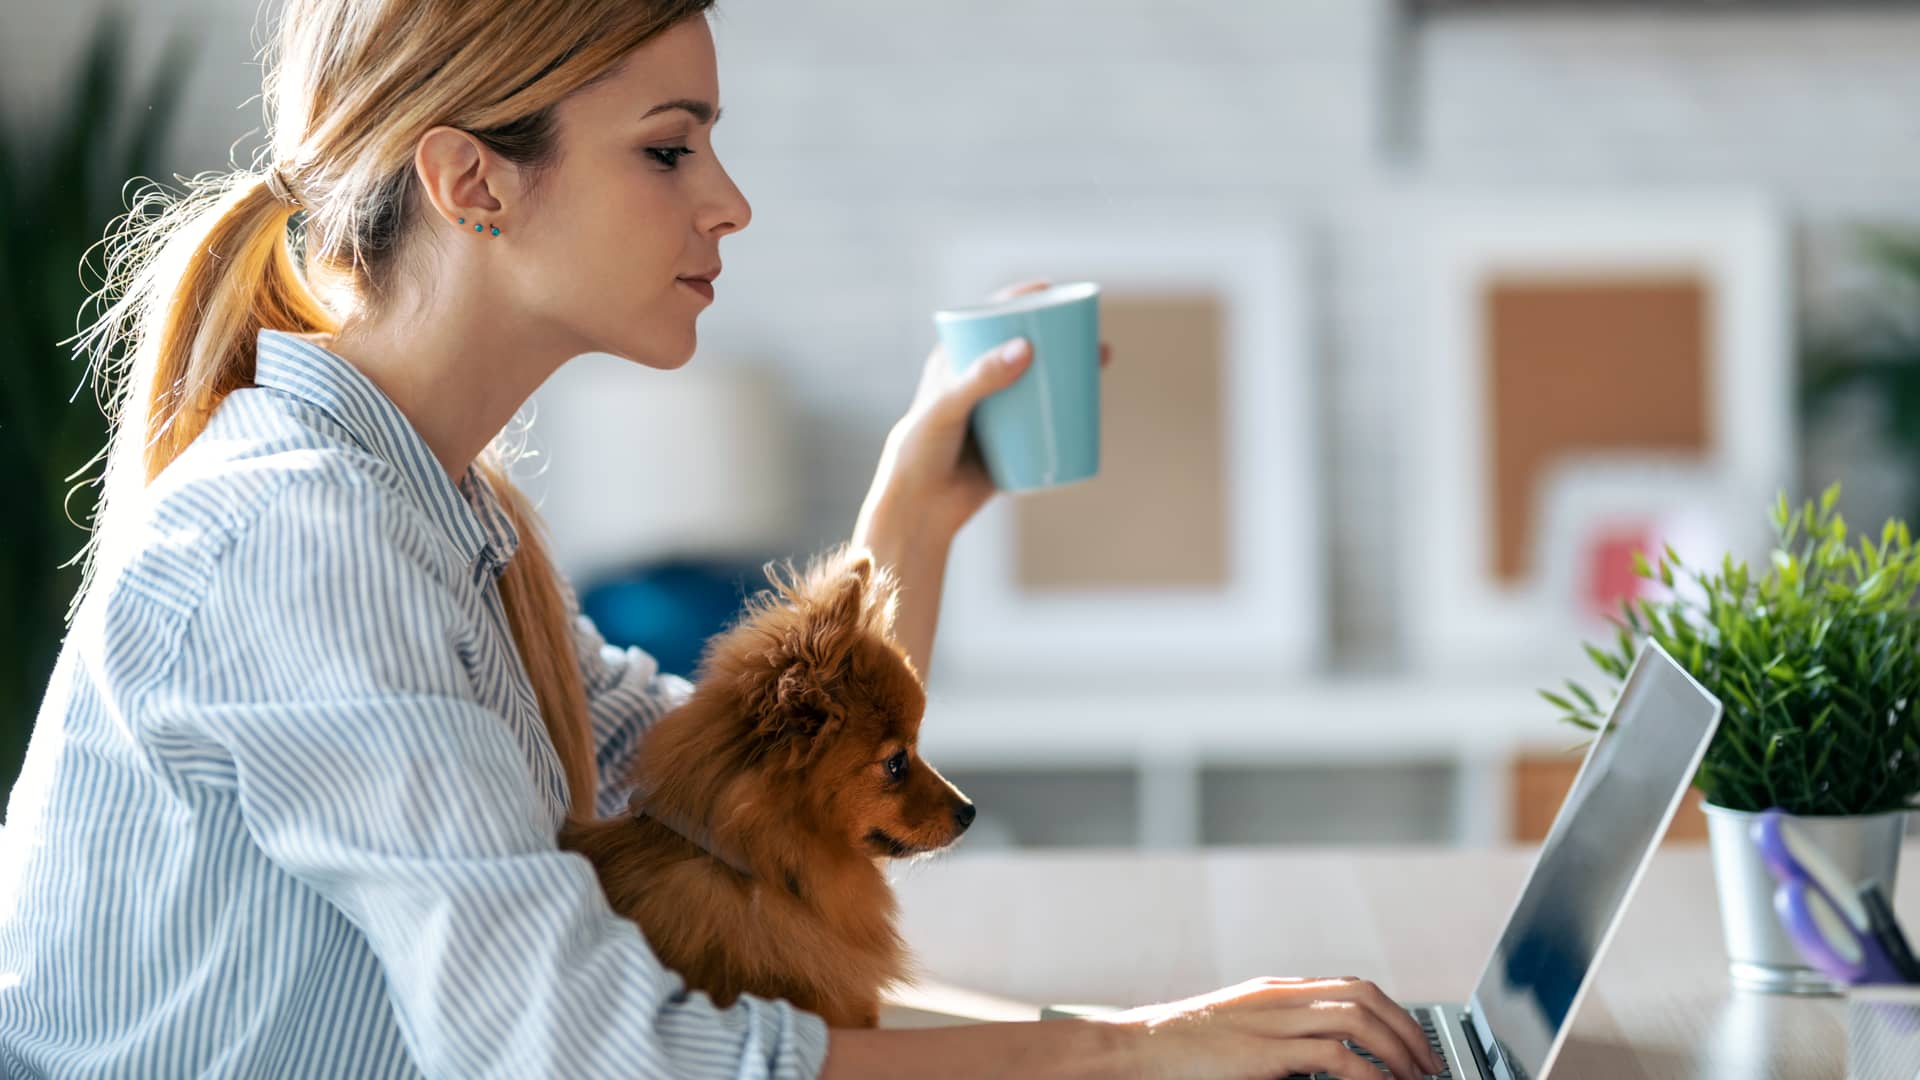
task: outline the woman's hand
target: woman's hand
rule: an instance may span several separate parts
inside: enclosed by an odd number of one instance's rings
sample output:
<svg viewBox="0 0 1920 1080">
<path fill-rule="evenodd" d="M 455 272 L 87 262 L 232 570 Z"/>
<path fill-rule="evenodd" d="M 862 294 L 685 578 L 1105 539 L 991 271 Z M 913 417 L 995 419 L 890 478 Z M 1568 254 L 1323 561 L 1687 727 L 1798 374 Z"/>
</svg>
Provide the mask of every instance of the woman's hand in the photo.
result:
<svg viewBox="0 0 1920 1080">
<path fill-rule="evenodd" d="M 1350 1038 L 1386 1063 L 1397 1080 L 1437 1073 L 1443 1069 L 1414 1018 L 1369 983 L 1356 979 L 1268 979 L 1255 979 L 1206 995 L 1091 1018 L 896 1029 L 832 1028 L 822 1076 L 834 1080 L 898 1076 L 902 1061 L 915 1062 L 914 1075 L 937 1080 L 981 1076 L 1183 1078 L 1267 1080 L 1292 1074 L 1323 1072 L 1347 1080 L 1380 1080 L 1378 1068 L 1340 1044 Z"/>
<path fill-rule="evenodd" d="M 969 426 L 971 412 L 982 400 L 1012 385 L 1029 367 L 1032 357 L 1031 343 L 1019 344 L 1009 363 L 995 360 L 997 349 L 975 359 L 961 375 L 952 374 L 944 346 L 936 345 L 928 357 L 912 405 L 890 431 L 862 517 L 866 518 L 872 509 L 884 503 L 898 520 L 913 522 L 929 533 L 917 539 L 922 546 L 942 549 L 996 492 Z M 1032 280 L 1005 287 L 992 295 L 991 302 L 1049 288 L 1047 280 Z M 1103 341 L 1099 351 L 1103 368 L 1110 362 L 1110 347 Z"/>
<path fill-rule="evenodd" d="M 952 375 L 944 348 L 937 345 L 929 356 L 911 407 L 889 432 L 875 478 L 859 512 L 852 535 L 853 546 L 866 547 L 895 574 L 899 587 L 894 634 L 923 680 L 929 677 L 932 649 L 949 549 L 958 530 L 992 497 L 996 490 L 970 430 L 971 411 L 981 400 L 1011 385 L 1028 369 L 1032 348 L 1023 344 L 1010 364 L 994 362 L 991 350 L 958 376 Z M 1048 287 L 1049 282 L 1036 279 L 996 291 L 991 299 L 997 301 Z M 1110 349 L 1103 341 L 1100 350 L 1102 367 L 1110 361 Z"/>
<path fill-rule="evenodd" d="M 1138 1008 L 1093 1019 L 1133 1033 L 1128 1075 L 1144 1077 L 1209 1076 L 1267 1079 L 1288 1074 L 1324 1072 L 1349 1080 L 1377 1080 L 1380 1074 L 1373 1065 L 1341 1044 L 1348 1038 L 1387 1064 L 1399 1080 L 1439 1073 L 1443 1067 L 1416 1020 L 1370 982 L 1352 978 L 1312 979 L 1260 978 L 1195 998 Z"/>
</svg>

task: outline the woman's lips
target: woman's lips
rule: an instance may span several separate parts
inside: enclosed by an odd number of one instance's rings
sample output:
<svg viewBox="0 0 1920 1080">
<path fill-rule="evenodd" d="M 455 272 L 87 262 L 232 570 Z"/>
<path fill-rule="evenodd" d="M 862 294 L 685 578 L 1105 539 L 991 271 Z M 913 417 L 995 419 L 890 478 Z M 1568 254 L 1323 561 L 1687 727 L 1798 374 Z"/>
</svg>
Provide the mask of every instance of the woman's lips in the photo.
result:
<svg viewBox="0 0 1920 1080">
<path fill-rule="evenodd" d="M 710 282 L 696 279 L 680 278 L 678 282 L 698 293 L 709 301 L 714 299 L 714 289 Z"/>
</svg>

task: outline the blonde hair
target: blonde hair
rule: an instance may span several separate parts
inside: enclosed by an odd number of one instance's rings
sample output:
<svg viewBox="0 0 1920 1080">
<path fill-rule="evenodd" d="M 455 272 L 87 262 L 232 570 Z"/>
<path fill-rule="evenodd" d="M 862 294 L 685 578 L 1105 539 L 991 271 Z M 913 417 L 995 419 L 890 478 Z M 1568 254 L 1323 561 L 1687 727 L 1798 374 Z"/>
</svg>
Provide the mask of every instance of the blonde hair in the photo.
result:
<svg viewBox="0 0 1920 1080">
<path fill-rule="evenodd" d="M 103 314 L 77 337 L 112 428 L 106 445 L 88 466 L 105 463 L 84 557 L 83 583 L 67 613 L 70 622 L 92 581 L 102 545 L 148 484 L 200 434 L 226 394 L 253 384 L 258 330 L 337 333 L 347 312 L 381 311 L 398 275 L 418 271 L 421 194 L 412 165 L 419 138 L 435 125 L 459 127 L 527 173 L 533 186 L 558 160 L 555 105 L 610 75 L 635 47 L 712 6 L 713 0 L 526 0 L 425 4 L 386 0 L 288 0 L 266 59 L 263 95 L 270 120 L 266 167 L 190 177 L 185 194 L 146 186 L 108 232 L 105 283 L 92 299 Z M 594 810 L 594 746 L 565 601 L 532 504 L 509 478 L 510 454 L 498 437 L 475 463 L 499 494 L 521 542 L 499 584 L 515 642 L 568 782 L 570 819 L 589 820 Z M 268 183 L 276 170 L 305 212 L 298 229 L 289 230 L 295 210 Z"/>
</svg>

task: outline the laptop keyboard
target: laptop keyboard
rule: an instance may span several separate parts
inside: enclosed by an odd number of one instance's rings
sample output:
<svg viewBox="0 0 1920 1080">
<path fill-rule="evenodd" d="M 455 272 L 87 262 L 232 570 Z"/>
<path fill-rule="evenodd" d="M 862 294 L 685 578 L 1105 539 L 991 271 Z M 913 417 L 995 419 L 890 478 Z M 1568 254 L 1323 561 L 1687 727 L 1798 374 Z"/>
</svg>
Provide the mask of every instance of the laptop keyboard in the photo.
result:
<svg viewBox="0 0 1920 1080">
<path fill-rule="evenodd" d="M 1433 1051 L 1446 1067 L 1444 1071 L 1436 1075 L 1442 1080 L 1453 1080 L 1454 1075 L 1437 1031 L 1432 1010 L 1423 1009 L 1412 1014 L 1421 1026 Z M 1344 1045 L 1358 1054 L 1384 1075 L 1388 1073 L 1388 1067 L 1378 1058 L 1350 1040 L 1343 1040 Z M 1332 1080 L 1331 1073 L 1291 1074 L 1286 1080 Z"/>
</svg>

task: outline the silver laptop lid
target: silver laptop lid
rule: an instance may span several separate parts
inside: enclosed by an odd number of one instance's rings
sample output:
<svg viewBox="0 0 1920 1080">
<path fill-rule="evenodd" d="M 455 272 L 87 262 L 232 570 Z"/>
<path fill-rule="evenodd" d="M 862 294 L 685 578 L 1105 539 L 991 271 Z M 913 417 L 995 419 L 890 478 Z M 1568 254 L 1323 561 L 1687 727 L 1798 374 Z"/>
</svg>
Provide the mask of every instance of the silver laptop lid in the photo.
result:
<svg viewBox="0 0 1920 1080">
<path fill-rule="evenodd" d="M 1563 1043 L 1569 1020 L 1591 981 L 1592 972 L 1651 856 L 1690 784 L 1720 719 L 1722 705 L 1651 640 L 1642 649 L 1552 825 L 1528 879 L 1473 994 L 1469 1024 L 1497 1076 L 1525 1080 L 1542 1076 Z"/>
</svg>

